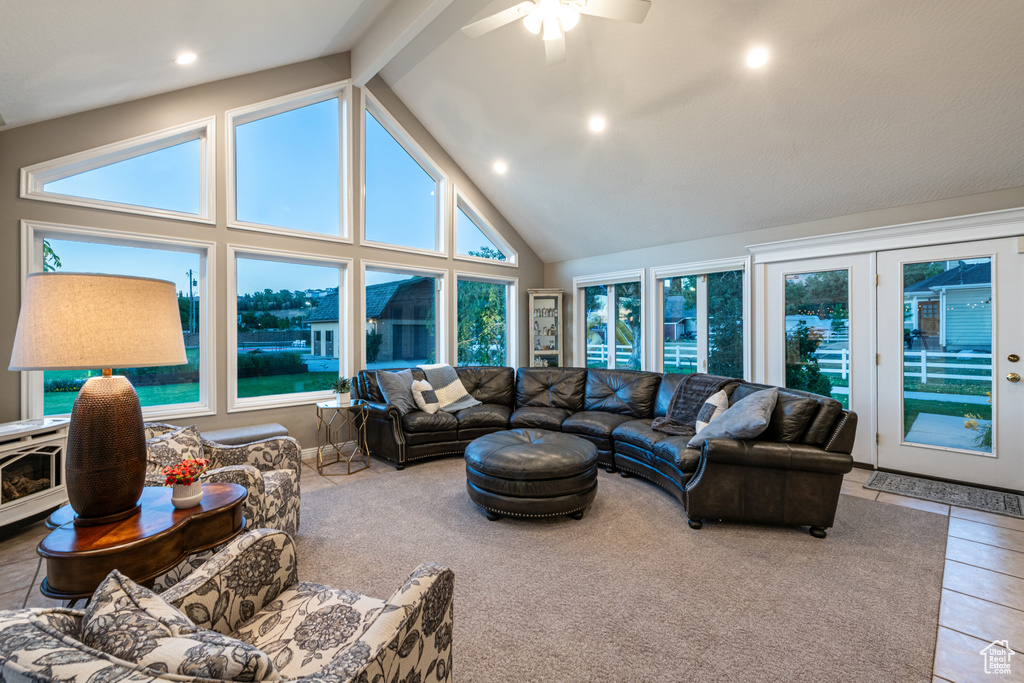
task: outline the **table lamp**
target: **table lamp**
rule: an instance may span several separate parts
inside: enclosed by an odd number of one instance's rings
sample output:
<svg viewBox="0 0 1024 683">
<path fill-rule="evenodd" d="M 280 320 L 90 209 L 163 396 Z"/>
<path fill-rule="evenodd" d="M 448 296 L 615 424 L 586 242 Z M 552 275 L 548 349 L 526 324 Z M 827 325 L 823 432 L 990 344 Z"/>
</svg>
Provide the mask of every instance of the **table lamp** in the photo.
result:
<svg viewBox="0 0 1024 683">
<path fill-rule="evenodd" d="M 74 403 L 68 434 L 65 481 L 69 502 L 76 514 L 75 524 L 82 526 L 104 524 L 129 517 L 138 511 L 146 473 L 146 444 L 140 401 L 127 377 L 112 374 L 111 368 L 125 368 L 176 365 L 187 363 L 175 285 L 171 282 L 147 278 L 78 273 L 38 273 L 27 276 L 9 370 L 102 370 L 103 375 L 89 378 L 81 388 Z"/>
</svg>

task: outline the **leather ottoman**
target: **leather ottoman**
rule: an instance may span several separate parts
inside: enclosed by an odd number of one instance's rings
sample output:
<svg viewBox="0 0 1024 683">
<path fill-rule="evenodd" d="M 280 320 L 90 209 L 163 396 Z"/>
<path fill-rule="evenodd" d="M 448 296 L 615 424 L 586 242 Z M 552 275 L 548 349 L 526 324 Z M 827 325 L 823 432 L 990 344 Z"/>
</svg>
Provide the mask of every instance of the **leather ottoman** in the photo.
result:
<svg viewBox="0 0 1024 683">
<path fill-rule="evenodd" d="M 495 520 L 502 516 L 521 517 L 547 517 L 567 515 L 579 520 L 596 496 L 598 451 L 593 443 L 572 435 L 538 429 L 515 429 L 504 432 L 496 432 L 475 439 L 465 450 L 468 492 L 472 501 L 483 508 L 488 519 Z"/>
</svg>

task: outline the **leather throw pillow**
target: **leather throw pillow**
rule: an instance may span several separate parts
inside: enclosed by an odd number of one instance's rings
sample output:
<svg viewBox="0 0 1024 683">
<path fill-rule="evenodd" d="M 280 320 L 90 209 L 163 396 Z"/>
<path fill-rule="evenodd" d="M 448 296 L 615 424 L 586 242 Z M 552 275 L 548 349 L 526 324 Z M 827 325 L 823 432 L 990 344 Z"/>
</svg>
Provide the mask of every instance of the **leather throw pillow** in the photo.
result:
<svg viewBox="0 0 1024 683">
<path fill-rule="evenodd" d="M 707 427 L 710 422 L 724 413 L 729 407 L 729 398 L 728 394 L 725 390 L 721 390 L 709 397 L 698 412 L 695 427 L 697 433 Z"/>
<path fill-rule="evenodd" d="M 82 619 L 82 642 L 87 646 L 151 670 L 153 675 L 174 674 L 187 677 L 239 681 L 281 680 L 268 654 L 251 645 L 213 631 L 196 627 L 188 617 L 151 591 L 137 584 L 114 569 L 95 591 Z"/>
<path fill-rule="evenodd" d="M 376 373 L 377 382 L 386 402 L 396 407 L 402 416 L 417 409 L 411 389 L 414 380 L 411 368 L 399 371 L 387 371 L 381 370 Z"/>
<path fill-rule="evenodd" d="M 440 404 L 436 394 L 430 384 L 424 380 L 415 380 L 412 385 L 412 393 L 416 404 L 419 409 L 429 414 L 434 414 L 439 410 Z"/>
<path fill-rule="evenodd" d="M 701 448 L 705 440 L 717 438 L 749 439 L 760 435 L 768 425 L 778 397 L 778 388 L 774 387 L 753 393 L 737 402 L 725 411 L 716 419 L 690 439 L 688 448 Z"/>
</svg>

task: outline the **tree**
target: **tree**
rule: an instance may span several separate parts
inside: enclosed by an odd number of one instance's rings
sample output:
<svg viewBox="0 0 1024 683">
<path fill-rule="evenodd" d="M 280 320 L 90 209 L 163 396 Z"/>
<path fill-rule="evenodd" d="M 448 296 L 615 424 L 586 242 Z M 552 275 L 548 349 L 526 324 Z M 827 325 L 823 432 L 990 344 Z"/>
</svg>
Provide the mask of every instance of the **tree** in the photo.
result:
<svg viewBox="0 0 1024 683">
<path fill-rule="evenodd" d="M 470 250 L 467 255 L 501 261 L 506 261 L 507 259 L 506 255 L 497 249 L 489 246 L 483 246 L 476 250 Z"/>
<path fill-rule="evenodd" d="M 925 262 L 921 263 L 914 263 L 904 264 L 903 277 L 904 288 L 912 286 L 924 280 L 939 274 L 946 270 L 946 262 Z"/>
<path fill-rule="evenodd" d="M 709 333 L 708 372 L 712 374 L 742 378 L 744 371 L 743 336 L 743 270 L 738 270 L 708 274 L 708 327 Z"/>
<path fill-rule="evenodd" d="M 367 363 L 372 363 L 376 362 L 383 344 L 383 335 L 374 329 L 368 329 L 366 333 L 367 337 L 366 341 Z"/>
<path fill-rule="evenodd" d="M 814 334 L 802 320 L 786 337 L 786 387 L 803 390 L 825 396 L 831 396 L 832 387 L 831 382 L 827 376 L 821 372 L 817 358 L 814 354 L 821 342 L 820 338 Z"/>
<path fill-rule="evenodd" d="M 837 310 L 845 307 L 849 299 L 848 280 L 848 271 L 844 269 L 809 274 L 804 278 L 787 280 L 785 285 L 786 315 L 815 315 L 821 318 L 835 318 Z"/>
<path fill-rule="evenodd" d="M 43 239 L 44 272 L 52 272 L 61 268 L 61 261 L 58 255 L 54 251 L 48 241 Z"/>
<path fill-rule="evenodd" d="M 618 309 L 618 319 L 616 327 L 616 342 L 619 342 L 620 327 L 625 327 L 621 332 L 622 340 L 630 344 L 630 355 L 628 361 L 628 368 L 639 370 L 641 366 L 642 338 L 642 302 L 639 282 L 627 282 L 615 284 L 615 297 Z"/>
<path fill-rule="evenodd" d="M 458 336 L 457 357 L 459 365 L 504 365 L 507 361 L 507 319 L 506 298 L 507 288 L 504 284 L 463 280 L 458 283 L 457 299 L 458 321 Z"/>
</svg>

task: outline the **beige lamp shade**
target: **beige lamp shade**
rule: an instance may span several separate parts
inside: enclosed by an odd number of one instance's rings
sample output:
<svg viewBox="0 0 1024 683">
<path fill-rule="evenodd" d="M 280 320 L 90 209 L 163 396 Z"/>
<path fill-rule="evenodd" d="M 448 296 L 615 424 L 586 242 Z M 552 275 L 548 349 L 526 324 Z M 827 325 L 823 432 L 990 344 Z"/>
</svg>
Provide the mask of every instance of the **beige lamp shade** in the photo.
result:
<svg viewBox="0 0 1024 683">
<path fill-rule="evenodd" d="M 184 346 L 176 291 L 173 282 L 147 278 L 78 273 L 40 273 L 27 276 L 9 370 L 54 370 L 118 368 L 179 365 L 187 362 Z"/>
</svg>

